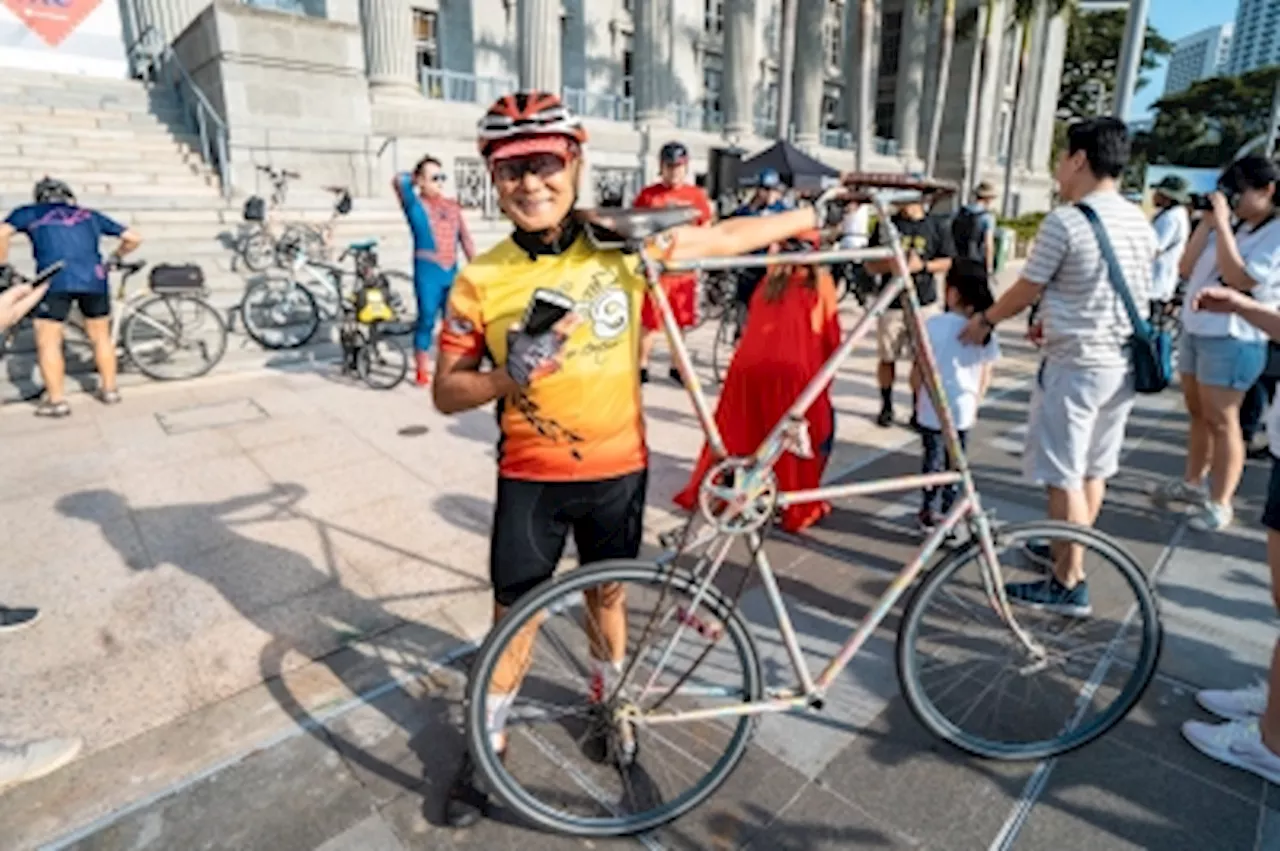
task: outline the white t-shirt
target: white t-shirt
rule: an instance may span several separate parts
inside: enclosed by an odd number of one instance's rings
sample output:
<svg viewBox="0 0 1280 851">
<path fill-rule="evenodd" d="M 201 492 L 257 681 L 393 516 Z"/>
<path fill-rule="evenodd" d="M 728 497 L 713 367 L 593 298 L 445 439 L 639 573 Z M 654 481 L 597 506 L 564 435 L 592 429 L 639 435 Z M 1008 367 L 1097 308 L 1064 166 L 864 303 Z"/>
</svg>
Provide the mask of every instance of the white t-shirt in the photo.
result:
<svg viewBox="0 0 1280 851">
<path fill-rule="evenodd" d="M 1182 314 L 1182 323 L 1185 331 L 1202 337 L 1230 337 L 1244 341 L 1261 342 L 1268 339 L 1263 332 L 1235 314 L 1222 314 L 1192 310 L 1193 296 L 1204 288 L 1221 284 L 1217 258 L 1217 230 L 1210 234 L 1189 278 Z M 1255 229 L 1243 224 L 1235 232 L 1235 240 L 1247 274 L 1256 284 L 1250 294 L 1260 303 L 1273 306 L 1280 303 L 1280 217 L 1273 217 Z"/>
<path fill-rule="evenodd" d="M 925 326 L 938 367 L 941 379 L 957 428 L 963 432 L 971 429 L 976 421 L 983 366 L 996 360 L 1001 356 L 994 336 L 984 347 L 963 344 L 958 337 L 968 320 L 958 313 L 944 312 L 927 318 Z M 922 385 L 917 395 L 917 420 L 922 427 L 940 431 L 941 423 L 926 390 Z"/>
<path fill-rule="evenodd" d="M 1152 299 L 1162 301 L 1173 299 L 1179 278 L 1178 266 L 1190 236 L 1191 228 L 1189 215 L 1185 206 L 1178 205 L 1162 210 L 1151 223 L 1156 235 L 1156 256 L 1153 268 Z"/>
</svg>

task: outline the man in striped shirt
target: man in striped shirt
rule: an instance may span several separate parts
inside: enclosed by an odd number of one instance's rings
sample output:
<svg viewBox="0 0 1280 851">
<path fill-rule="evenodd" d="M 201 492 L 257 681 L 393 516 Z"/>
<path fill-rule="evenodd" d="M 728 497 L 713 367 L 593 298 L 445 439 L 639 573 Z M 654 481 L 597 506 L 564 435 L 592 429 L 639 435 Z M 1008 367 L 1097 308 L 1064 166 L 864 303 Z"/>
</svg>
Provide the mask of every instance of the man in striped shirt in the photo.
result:
<svg viewBox="0 0 1280 851">
<path fill-rule="evenodd" d="M 1095 233 L 1079 206 L 1092 206 L 1111 242 L 1131 297 L 1144 319 L 1148 313 L 1156 245 L 1155 234 L 1140 209 L 1118 194 L 1118 180 L 1130 154 L 1126 127 L 1118 119 L 1107 117 L 1078 122 L 1068 130 L 1068 144 L 1055 169 L 1059 192 L 1066 203 L 1045 218 L 1020 279 L 986 312 L 974 316 L 961 335 L 965 343 L 980 344 L 999 322 L 1015 316 L 1038 299 L 1042 299 L 1043 359 L 1031 403 L 1023 469 L 1028 478 L 1047 487 L 1050 518 L 1092 526 L 1105 496 L 1106 480 L 1116 473 L 1134 392 L 1127 342 L 1133 331 L 1123 301 L 1114 289 Z M 1087 617 L 1091 612 L 1080 547 L 1043 545 L 1031 551 L 1053 569 L 1045 580 L 1007 586 L 1011 600 L 1069 616 Z"/>
</svg>

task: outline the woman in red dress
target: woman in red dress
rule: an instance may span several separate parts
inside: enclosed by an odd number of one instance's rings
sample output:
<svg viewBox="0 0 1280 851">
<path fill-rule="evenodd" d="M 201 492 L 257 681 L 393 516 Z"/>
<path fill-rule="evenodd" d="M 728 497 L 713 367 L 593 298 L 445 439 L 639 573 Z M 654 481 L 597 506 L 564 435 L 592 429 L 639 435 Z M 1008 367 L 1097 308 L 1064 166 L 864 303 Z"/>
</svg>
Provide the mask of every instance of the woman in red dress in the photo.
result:
<svg viewBox="0 0 1280 851">
<path fill-rule="evenodd" d="M 840 344 L 843 336 L 838 322 L 837 297 L 832 279 L 826 267 L 773 267 L 764 284 L 757 287 L 750 301 L 746 326 L 730 366 L 715 417 L 729 455 L 744 456 L 753 453 Z M 828 391 L 824 391 L 805 414 L 815 457 L 806 459 L 785 452 L 774 467 L 781 491 L 818 488 L 834 442 L 834 414 Z M 782 511 L 782 528 L 796 533 L 819 521 L 832 510 L 826 501 L 789 506 Z M 686 488 L 674 497 L 677 505 L 692 512 L 697 504 L 699 487 L 714 458 L 706 445 Z M 789 245 L 788 250 L 810 250 L 817 247 L 816 231 L 798 245 Z"/>
</svg>

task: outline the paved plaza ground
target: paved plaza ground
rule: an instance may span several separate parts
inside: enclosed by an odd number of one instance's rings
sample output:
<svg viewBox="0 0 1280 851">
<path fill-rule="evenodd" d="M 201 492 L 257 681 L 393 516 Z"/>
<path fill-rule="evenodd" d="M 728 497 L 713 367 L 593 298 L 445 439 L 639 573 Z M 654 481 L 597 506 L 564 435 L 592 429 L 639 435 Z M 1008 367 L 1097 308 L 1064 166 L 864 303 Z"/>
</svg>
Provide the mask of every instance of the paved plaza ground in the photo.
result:
<svg viewBox="0 0 1280 851">
<path fill-rule="evenodd" d="M 584 841 L 541 833 L 501 816 L 468 832 L 439 827 L 443 795 L 461 748 L 459 699 L 469 644 L 488 627 L 487 538 L 494 486 L 492 414 L 484 410 L 446 420 L 411 386 L 383 394 L 345 383 L 326 365 L 294 362 L 177 385 L 139 385 L 114 409 L 77 395 L 68 421 L 39 421 L 21 403 L 0 408 L 0 600 L 42 606 L 41 623 L 0 641 L 0 736 L 81 735 L 86 752 L 63 771 L 0 795 L 0 849 L 351 851 L 470 848 L 846 849 L 1280 849 L 1280 793 L 1247 774 L 1212 763 L 1183 743 L 1177 725 L 1195 716 L 1194 689 L 1245 684 L 1264 672 L 1276 634 L 1259 515 L 1268 466 L 1251 461 L 1238 504 L 1239 524 L 1226 534 L 1200 534 L 1152 507 L 1148 494 L 1160 478 L 1179 470 L 1186 420 L 1176 393 L 1142 398 L 1131 423 L 1123 471 L 1114 482 L 1099 526 L 1123 540 L 1156 581 L 1167 635 L 1159 675 L 1131 716 L 1103 739 L 1069 756 L 1039 764 L 1000 764 L 968 758 L 929 736 L 900 698 L 892 655 L 899 606 L 840 680 L 825 714 L 766 718 L 743 764 L 712 800 L 670 827 L 637 839 Z M 829 650 L 868 609 L 917 542 L 909 526 L 916 495 L 850 501 L 803 538 L 775 535 L 768 549 L 809 654 Z M 981 492 L 1001 520 L 1041 516 L 1044 498 L 1019 479 L 1019 456 L 1035 356 L 1010 326 L 993 394 L 969 443 Z M 838 448 L 828 474 L 833 482 L 906 473 L 918 464 L 917 438 L 904 428 L 876 429 L 872 353 L 866 345 L 837 378 Z M 677 387 L 657 381 L 645 389 L 654 464 L 646 527 L 649 545 L 676 521 L 669 498 L 684 482 L 701 441 L 687 401 Z M 769 671 L 781 671 L 785 655 L 758 590 L 743 597 Z M 705 364 L 708 329 L 693 338 Z"/>
</svg>

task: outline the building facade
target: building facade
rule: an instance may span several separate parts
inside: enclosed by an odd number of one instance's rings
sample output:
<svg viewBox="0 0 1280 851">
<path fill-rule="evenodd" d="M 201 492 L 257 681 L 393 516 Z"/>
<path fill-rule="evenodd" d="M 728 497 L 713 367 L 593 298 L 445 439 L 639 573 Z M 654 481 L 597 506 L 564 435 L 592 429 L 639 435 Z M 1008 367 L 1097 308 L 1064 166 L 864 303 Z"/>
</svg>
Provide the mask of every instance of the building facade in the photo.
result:
<svg viewBox="0 0 1280 851">
<path fill-rule="evenodd" d="M 1209 27 L 1177 41 L 1168 63 L 1164 91 L 1164 95 L 1173 95 L 1189 89 L 1194 82 L 1223 74 L 1229 64 L 1233 29 L 1233 25 L 1228 23 L 1215 27 Z"/>
<path fill-rule="evenodd" d="M 1280 63 L 1280 0 L 1240 0 L 1236 12 L 1229 59 L 1226 73 L 1234 76 L 1259 68 Z"/>
<path fill-rule="evenodd" d="M 360 169 L 382 175 L 428 151 L 444 160 L 465 203 L 487 203 L 486 175 L 473 144 L 475 121 L 496 95 L 522 85 L 557 91 L 589 122 L 592 190 L 628 195 L 654 175 L 656 150 L 671 138 L 687 143 L 700 170 L 710 149 L 733 144 L 750 153 L 783 135 L 836 168 L 853 169 L 858 118 L 859 4 L 854 0 L 797 0 L 792 28 L 778 0 L 253 0 L 125 0 L 128 37 L 151 27 L 174 51 L 227 123 L 235 182 L 255 181 L 254 164 L 265 161 L 333 173 L 333 180 Z M 991 7 L 997 17 L 989 35 L 957 39 L 951 64 L 936 174 L 971 185 L 981 179 L 1001 181 L 1008 158 L 1014 159 L 1014 212 L 1047 207 L 1051 188 L 1049 159 L 1066 32 L 1063 18 L 1048 18 L 1044 2 L 1030 22 L 1030 55 L 1017 110 L 1014 103 L 1021 29 L 1010 22 L 1012 0 L 958 0 L 958 18 Z M 877 3 L 873 97 L 874 144 L 861 166 L 868 171 L 920 171 L 938 78 L 938 18 L 915 0 L 881 0 Z M 792 85 L 785 98 L 779 87 L 789 68 Z M 356 180 L 374 190 L 382 181 Z"/>
</svg>

